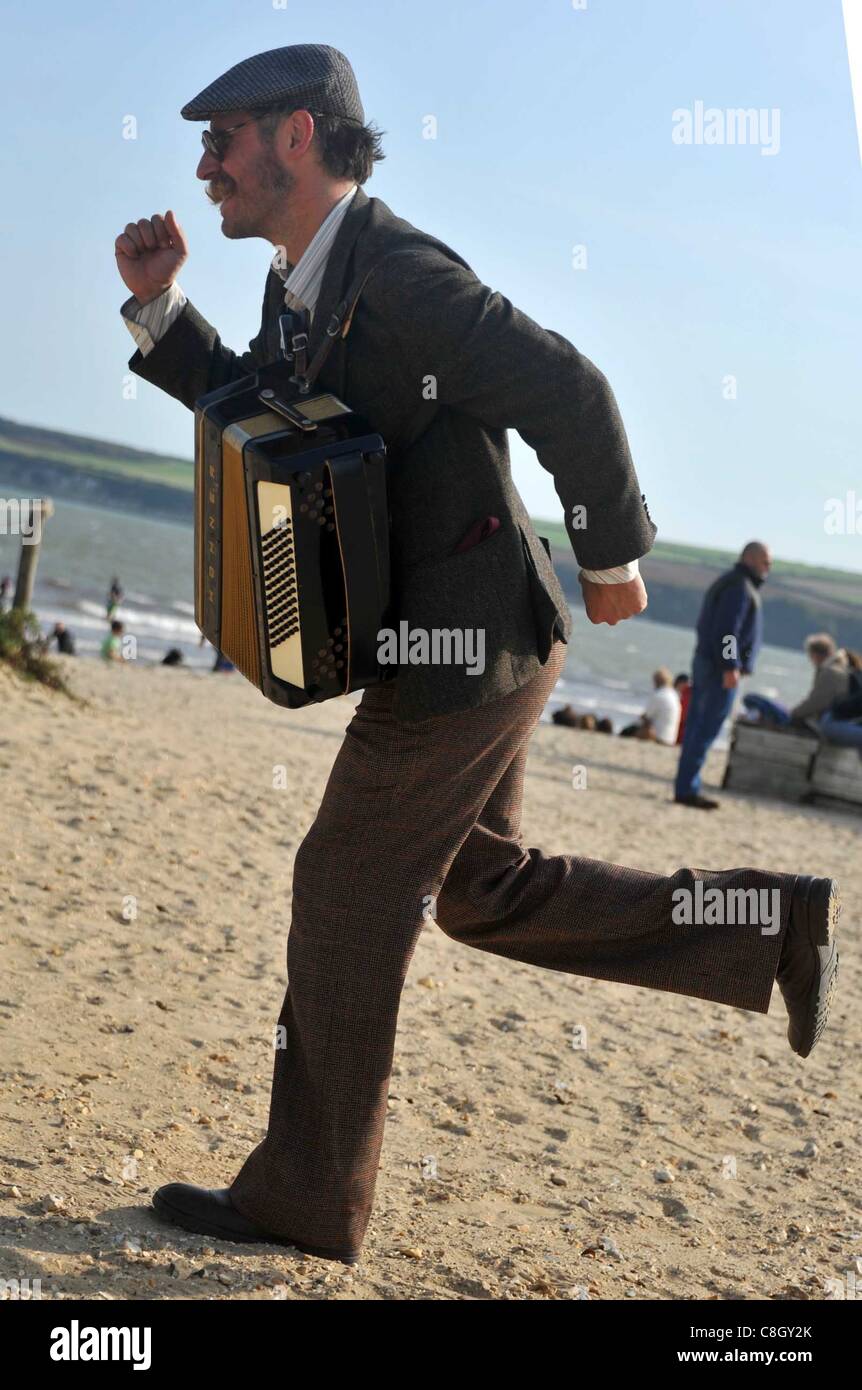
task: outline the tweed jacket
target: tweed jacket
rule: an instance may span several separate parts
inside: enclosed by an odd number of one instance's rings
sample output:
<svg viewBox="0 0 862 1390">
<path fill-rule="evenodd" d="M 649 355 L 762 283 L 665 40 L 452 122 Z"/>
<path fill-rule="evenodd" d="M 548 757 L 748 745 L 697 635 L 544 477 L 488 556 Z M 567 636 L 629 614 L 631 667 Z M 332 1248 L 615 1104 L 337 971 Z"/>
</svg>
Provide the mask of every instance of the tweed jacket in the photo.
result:
<svg viewBox="0 0 862 1390">
<path fill-rule="evenodd" d="M 359 187 L 331 248 L 310 335 L 309 360 L 321 343 L 332 311 L 358 277 L 377 265 L 361 295 L 348 337 L 337 340 L 316 385 L 335 391 L 380 432 L 388 446 L 394 623 L 408 622 L 409 630 L 472 629 L 484 632 L 484 669 L 478 674 L 467 664 L 399 665 L 393 711 L 399 720 L 414 721 L 495 701 L 534 678 L 556 638 L 569 640 L 572 621 L 548 552 L 537 536 L 512 480 L 506 430 L 515 428 L 553 477 L 574 553 L 581 566 L 600 570 L 641 558 L 651 547 L 656 531 L 641 493 L 616 402 L 604 375 L 559 334 L 541 327 L 482 282 L 454 250 L 399 217 Z M 190 301 L 149 354 L 134 353 L 129 369 L 193 408 L 197 398 L 278 358 L 278 316 L 283 308 L 283 282 L 271 269 L 266 284 L 260 331 L 242 356 L 230 351 Z M 458 545 L 475 524 L 490 516 L 501 524 L 476 545 L 457 554 Z"/>
</svg>

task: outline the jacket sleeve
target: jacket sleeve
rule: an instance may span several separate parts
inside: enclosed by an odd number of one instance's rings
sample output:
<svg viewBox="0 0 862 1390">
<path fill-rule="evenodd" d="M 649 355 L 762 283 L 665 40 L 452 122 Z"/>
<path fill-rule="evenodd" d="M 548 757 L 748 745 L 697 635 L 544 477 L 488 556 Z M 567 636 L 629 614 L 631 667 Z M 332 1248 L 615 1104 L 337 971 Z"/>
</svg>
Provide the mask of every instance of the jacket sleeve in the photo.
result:
<svg viewBox="0 0 862 1390">
<path fill-rule="evenodd" d="M 374 295 L 395 344 L 407 388 L 421 401 L 434 389 L 438 403 L 468 414 L 492 429 L 516 429 L 552 477 L 563 508 L 567 533 L 580 566 L 593 569 L 613 568 L 644 556 L 652 546 L 656 532 L 641 493 L 616 400 L 604 375 L 561 335 L 539 326 L 499 293 L 482 284 L 470 269 L 432 248 L 420 248 L 414 256 L 396 256 L 378 272 Z"/>
<path fill-rule="evenodd" d="M 818 669 L 810 693 L 800 702 L 790 710 L 791 718 L 797 721 L 806 719 L 819 714 L 829 707 L 832 702 L 832 692 L 826 688 L 830 683 L 824 680 L 825 673 Z"/>
<path fill-rule="evenodd" d="M 267 281 L 259 332 L 245 353 L 237 354 L 223 344 L 217 332 L 188 300 L 173 324 L 145 357 L 137 350 L 127 364 L 131 371 L 160 388 L 191 409 L 200 396 L 251 373 L 267 361 L 264 349 L 265 331 L 271 296 L 272 271 Z"/>
<path fill-rule="evenodd" d="M 710 637 L 715 663 L 725 671 L 743 669 L 743 630 L 751 601 L 744 585 L 733 583 L 724 588 L 718 599 L 712 616 Z M 727 639 L 733 637 L 735 656 L 731 657 L 726 654 Z"/>
<path fill-rule="evenodd" d="M 822 665 L 817 669 L 810 693 L 801 701 L 789 712 L 794 720 L 805 720 L 823 713 L 846 693 L 849 685 L 849 679 L 847 675 L 838 671 L 833 667 Z"/>
</svg>

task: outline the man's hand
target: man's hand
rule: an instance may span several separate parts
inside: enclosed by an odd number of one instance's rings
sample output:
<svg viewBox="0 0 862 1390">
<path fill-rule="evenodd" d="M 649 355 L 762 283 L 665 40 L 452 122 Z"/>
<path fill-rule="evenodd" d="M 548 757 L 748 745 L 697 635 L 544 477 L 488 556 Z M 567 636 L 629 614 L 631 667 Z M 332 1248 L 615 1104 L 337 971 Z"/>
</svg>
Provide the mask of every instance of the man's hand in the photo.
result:
<svg viewBox="0 0 862 1390">
<path fill-rule="evenodd" d="M 168 210 L 163 218 L 159 215 L 128 224 L 115 243 L 115 253 L 118 270 L 126 286 L 142 305 L 156 299 L 172 284 L 188 256 L 188 249 L 184 234 L 172 211 Z"/>
<path fill-rule="evenodd" d="M 723 674 L 722 683 L 724 689 L 732 689 L 738 687 L 740 680 L 740 670 L 735 668 L 726 670 Z"/>
<path fill-rule="evenodd" d="M 647 606 L 647 593 L 640 575 L 626 583 L 600 585 L 580 577 L 580 581 L 587 615 L 591 622 L 595 624 L 606 623 L 612 626 L 624 619 L 634 616 L 644 611 Z"/>
</svg>

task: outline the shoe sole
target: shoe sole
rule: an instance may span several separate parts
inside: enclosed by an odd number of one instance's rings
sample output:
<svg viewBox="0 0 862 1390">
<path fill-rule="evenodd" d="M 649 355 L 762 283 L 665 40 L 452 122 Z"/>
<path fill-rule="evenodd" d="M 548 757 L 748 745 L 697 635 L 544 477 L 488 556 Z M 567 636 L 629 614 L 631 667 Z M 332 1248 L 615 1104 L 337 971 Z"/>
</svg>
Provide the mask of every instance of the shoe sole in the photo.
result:
<svg viewBox="0 0 862 1390">
<path fill-rule="evenodd" d="M 836 942 L 837 925 L 841 910 L 841 902 L 837 883 L 831 879 L 820 879 L 811 884 L 807 909 L 808 940 L 816 973 L 808 1001 L 804 1028 L 798 1046 L 793 1045 L 790 1028 L 787 1035 L 794 1050 L 801 1058 L 806 1058 L 820 1039 L 826 1025 L 837 981 L 839 957 Z M 832 947 L 825 963 L 821 960 L 820 951 L 821 947 Z"/>
<path fill-rule="evenodd" d="M 207 1235 L 236 1244 L 261 1244 L 285 1246 L 314 1257 L 336 1261 L 351 1266 L 357 1265 L 360 1254 L 325 1249 L 276 1235 L 264 1234 L 260 1236 L 242 1235 L 221 1227 L 218 1223 L 200 1220 L 171 1205 L 155 1193 L 152 1199 L 152 1206 L 157 1215 L 171 1224 L 193 1233 Z"/>
</svg>

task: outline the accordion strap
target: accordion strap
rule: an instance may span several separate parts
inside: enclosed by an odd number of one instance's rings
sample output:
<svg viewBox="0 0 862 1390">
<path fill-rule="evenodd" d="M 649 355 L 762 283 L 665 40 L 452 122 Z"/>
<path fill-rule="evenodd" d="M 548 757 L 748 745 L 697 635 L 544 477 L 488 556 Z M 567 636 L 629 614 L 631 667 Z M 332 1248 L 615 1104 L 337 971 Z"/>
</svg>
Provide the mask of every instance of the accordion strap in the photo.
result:
<svg viewBox="0 0 862 1390">
<path fill-rule="evenodd" d="M 349 333 L 356 307 L 363 290 L 369 279 L 384 262 L 398 255 L 412 254 L 406 250 L 389 253 L 373 265 L 361 278 L 354 281 L 347 294 L 336 307 L 332 314 L 323 339 L 305 374 L 296 373 L 292 379 L 298 384 L 301 393 L 306 394 L 314 384 L 338 338 L 345 339 Z"/>
<path fill-rule="evenodd" d="M 346 690 L 351 691 L 376 682 L 379 677 L 377 640 L 381 611 L 385 606 L 389 564 L 388 537 L 376 529 L 366 473 L 365 456 L 361 451 L 334 456 L 326 461 L 333 495 L 337 534 L 343 569 L 346 604 L 348 668 Z"/>
</svg>

